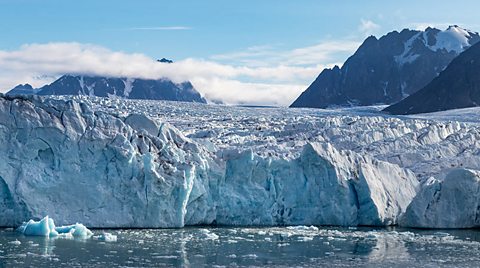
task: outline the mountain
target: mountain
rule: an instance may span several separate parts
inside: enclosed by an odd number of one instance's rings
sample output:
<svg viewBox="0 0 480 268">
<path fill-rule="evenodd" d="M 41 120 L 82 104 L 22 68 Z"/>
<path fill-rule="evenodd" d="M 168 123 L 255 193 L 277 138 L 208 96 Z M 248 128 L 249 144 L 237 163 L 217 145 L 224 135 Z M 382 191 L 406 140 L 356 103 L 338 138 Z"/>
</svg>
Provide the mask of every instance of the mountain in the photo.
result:
<svg viewBox="0 0 480 268">
<path fill-rule="evenodd" d="M 206 103 L 206 101 L 194 87 L 190 82 L 175 83 L 167 79 L 157 79 L 159 80 L 147 79 L 112 78 L 96 76 L 70 75 L 64 75 L 57 80 L 50 84 L 34 90 L 30 85 L 20 85 L 9 91 L 7 95 L 29 94 L 46 95 L 83 95 L 105 97 L 118 97 L 132 99 L 143 99 L 164 100 L 193 102 Z"/>
<path fill-rule="evenodd" d="M 164 63 L 173 63 L 173 61 L 169 59 L 163 58 L 159 60 L 157 60 L 157 62 Z"/>
<path fill-rule="evenodd" d="M 432 112 L 453 109 L 480 106 L 480 42 L 465 51 L 452 61 L 448 67 L 443 72 L 430 83 L 422 89 L 396 104 L 387 107 L 384 111 L 394 114 L 412 114 Z"/>
<path fill-rule="evenodd" d="M 64 75 L 51 84 L 35 89 L 29 84 L 19 85 L 6 93 L 6 95 L 28 95 L 32 94 L 43 95 L 83 95 L 105 97 L 116 97 L 132 99 L 142 99 L 163 100 L 193 102 L 206 103 L 206 101 L 190 82 L 175 83 L 168 79 L 139 79 L 119 77 L 108 77 L 80 75 Z M 164 64 L 168 64 L 173 63 L 173 61 L 162 57 L 158 62 Z"/>
<path fill-rule="evenodd" d="M 38 89 L 34 89 L 30 84 L 20 84 L 15 87 L 5 94 L 10 95 L 25 95 L 36 94 L 38 91 Z"/>
<path fill-rule="evenodd" d="M 84 95 L 104 97 L 119 97 L 133 99 L 149 99 L 160 100 L 183 101 L 206 103 L 206 101 L 194 87 L 190 82 L 175 83 L 167 79 L 161 79 L 157 80 L 147 79 L 112 78 L 93 76 L 82 76 L 64 75 L 54 82 L 39 89 L 38 95 Z"/>
<path fill-rule="evenodd" d="M 397 102 L 412 94 L 426 85 L 434 78 L 457 56 L 467 48 L 480 41 L 479 34 L 461 28 L 457 26 L 451 26 L 443 31 L 433 28 L 428 28 L 424 31 L 411 30 L 405 29 L 400 32 L 394 31 L 378 39 L 373 36 L 368 37 L 353 55 L 344 64 L 340 69 L 337 65 L 332 69 L 325 69 L 307 89 L 294 101 L 291 107 L 302 107 L 323 108 L 335 106 L 369 105 L 378 104 L 389 104 Z"/>
</svg>

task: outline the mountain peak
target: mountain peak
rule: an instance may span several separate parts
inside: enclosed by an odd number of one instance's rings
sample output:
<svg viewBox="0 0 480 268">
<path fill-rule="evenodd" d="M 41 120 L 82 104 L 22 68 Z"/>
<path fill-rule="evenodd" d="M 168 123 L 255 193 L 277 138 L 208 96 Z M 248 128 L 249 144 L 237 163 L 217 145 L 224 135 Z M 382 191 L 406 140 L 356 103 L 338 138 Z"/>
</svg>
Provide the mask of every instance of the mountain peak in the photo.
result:
<svg viewBox="0 0 480 268">
<path fill-rule="evenodd" d="M 12 89 L 5 94 L 7 95 L 26 95 L 37 94 L 35 93 L 39 90 L 33 88 L 30 84 L 26 83 L 27 84 L 20 84 L 16 86 Z"/>
<path fill-rule="evenodd" d="M 157 60 L 157 62 L 164 63 L 173 63 L 173 61 L 169 59 L 163 58 L 159 60 Z"/>
<path fill-rule="evenodd" d="M 27 84 L 20 84 L 13 88 L 16 89 L 20 89 L 29 90 L 33 90 L 33 88 L 30 84 L 26 83 Z"/>
<path fill-rule="evenodd" d="M 390 104 L 397 102 L 421 89 L 431 81 L 457 56 L 466 49 L 480 41 L 479 34 L 464 29 L 455 24 L 444 30 L 428 27 L 424 31 L 404 29 L 400 32 L 393 31 L 379 38 L 372 36 L 368 37 L 351 57 L 342 65 L 341 69 L 335 68 L 322 71 L 315 81 L 293 102 L 292 107 L 310 107 L 323 108 L 335 106 Z"/>
</svg>

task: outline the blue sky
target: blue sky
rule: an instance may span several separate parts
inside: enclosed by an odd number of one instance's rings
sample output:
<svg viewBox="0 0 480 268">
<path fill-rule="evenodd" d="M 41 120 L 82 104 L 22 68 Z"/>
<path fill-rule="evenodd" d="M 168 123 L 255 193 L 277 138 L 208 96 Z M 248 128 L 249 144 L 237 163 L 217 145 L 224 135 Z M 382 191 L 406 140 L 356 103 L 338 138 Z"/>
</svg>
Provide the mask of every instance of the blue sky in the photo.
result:
<svg viewBox="0 0 480 268">
<path fill-rule="evenodd" d="M 380 36 L 390 31 L 406 28 L 422 28 L 428 25 L 444 27 L 449 24 L 457 24 L 475 31 L 480 30 L 477 11 L 480 5 L 477 1 L 464 1 L 460 4 L 444 1 L 311 1 L 307 0 L 289 1 L 280 0 L 274 1 L 219 1 L 138 1 L 106 0 L 102 1 L 32 0 L 0 0 L 0 53 L 22 52 L 22 46 L 29 44 L 88 44 L 107 49 L 109 53 L 121 52 L 128 55 L 139 53 L 151 58 L 167 57 L 179 61 L 190 60 L 190 64 L 213 63 L 229 68 L 270 68 L 259 70 L 274 72 L 279 65 L 298 69 L 293 70 L 283 68 L 285 72 L 300 74 L 296 77 L 285 79 L 275 79 L 275 75 L 254 76 L 247 73 L 227 77 L 231 83 L 224 86 L 244 83 L 260 90 L 272 85 L 287 91 L 289 86 L 297 90 L 284 98 L 291 98 L 311 82 L 322 68 L 343 62 L 366 36 L 372 34 Z M 6 82 L 5 77 L 9 70 L 0 70 L 0 87 L 3 91 L 20 80 L 40 84 L 52 79 L 62 72 L 57 68 L 54 72 L 37 70 L 31 75 L 24 74 Z M 203 87 L 215 88 L 210 76 L 197 83 Z M 85 47 L 78 50 L 85 51 Z"/>
</svg>

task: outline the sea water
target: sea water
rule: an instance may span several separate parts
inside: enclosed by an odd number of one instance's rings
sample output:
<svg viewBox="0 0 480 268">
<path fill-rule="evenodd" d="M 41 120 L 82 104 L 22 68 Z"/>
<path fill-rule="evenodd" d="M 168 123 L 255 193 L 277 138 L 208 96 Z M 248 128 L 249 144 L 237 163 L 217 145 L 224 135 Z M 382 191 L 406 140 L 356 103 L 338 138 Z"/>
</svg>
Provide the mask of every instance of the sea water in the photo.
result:
<svg viewBox="0 0 480 268">
<path fill-rule="evenodd" d="M 352 228 L 322 228 L 303 226 L 291 227 L 259 228 L 217 228 L 201 227 L 178 229 L 137 229 L 93 230 L 96 236 L 106 232 L 117 236 L 116 241 L 103 241 L 94 237 L 82 239 L 61 237 L 53 238 L 23 236 L 12 229 L 0 229 L 0 267 L 172 267 L 242 267 L 249 266 L 296 267 L 468 267 L 478 267 L 480 259 L 480 230 L 431 230 Z"/>
</svg>

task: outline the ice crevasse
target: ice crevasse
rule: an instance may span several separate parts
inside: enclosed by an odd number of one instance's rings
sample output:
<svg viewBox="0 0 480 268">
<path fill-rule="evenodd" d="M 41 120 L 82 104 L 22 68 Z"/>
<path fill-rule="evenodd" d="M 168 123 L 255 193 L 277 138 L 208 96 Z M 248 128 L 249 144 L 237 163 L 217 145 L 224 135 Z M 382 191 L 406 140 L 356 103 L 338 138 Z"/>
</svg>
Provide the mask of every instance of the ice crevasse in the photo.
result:
<svg viewBox="0 0 480 268">
<path fill-rule="evenodd" d="M 362 225 L 381 226 L 397 224 L 419 191 L 419 185 L 413 173 L 394 164 L 379 161 L 367 155 L 346 150 L 340 151 L 328 143 L 307 143 L 299 157 L 292 159 L 261 157 L 248 150 L 219 157 L 214 151 L 188 138 L 167 123 L 157 121 L 142 115 L 116 115 L 95 111 L 84 103 L 29 97 L 8 97 L 0 96 L 0 204 L 0 226 L 18 226 L 24 221 L 49 215 L 59 223 L 80 222 L 90 227 L 179 227 L 202 224 L 243 225 L 330 225 L 351 226 Z"/>
</svg>

